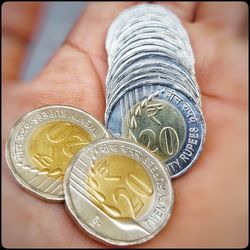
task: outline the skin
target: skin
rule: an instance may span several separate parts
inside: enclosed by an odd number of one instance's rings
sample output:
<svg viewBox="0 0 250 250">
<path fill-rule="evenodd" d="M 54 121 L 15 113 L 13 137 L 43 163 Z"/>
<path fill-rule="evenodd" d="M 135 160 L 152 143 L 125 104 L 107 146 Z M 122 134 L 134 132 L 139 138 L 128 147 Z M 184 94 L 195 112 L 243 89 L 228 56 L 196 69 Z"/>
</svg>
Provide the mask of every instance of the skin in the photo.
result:
<svg viewBox="0 0 250 250">
<path fill-rule="evenodd" d="M 245 2 L 233 3 L 162 3 L 158 4 L 166 5 L 179 16 L 190 37 L 196 60 L 196 75 L 201 91 L 204 116 L 207 126 L 207 134 L 203 152 L 191 170 L 181 177 L 173 180 L 175 195 L 174 209 L 168 225 L 152 240 L 136 247 L 184 247 L 195 248 L 212 247 L 237 248 L 246 247 L 248 243 L 248 125 L 248 45 L 247 23 L 248 15 L 248 6 Z M 2 7 L 3 19 L 3 72 L 3 113 L 2 146 L 3 158 L 2 177 L 2 243 L 5 248 L 14 247 L 106 247 L 78 229 L 73 222 L 62 204 L 48 203 L 34 197 L 18 186 L 6 164 L 4 155 L 7 133 L 19 117 L 25 113 L 45 104 L 62 104 L 75 106 L 87 111 L 103 122 L 105 106 L 105 79 L 107 71 L 107 57 L 104 45 L 106 32 L 113 19 L 123 10 L 135 4 L 130 2 L 90 3 L 63 44 L 36 78 L 26 85 L 19 81 L 18 74 L 31 34 L 35 29 L 41 4 L 31 3 L 17 3 L 5 2 Z"/>
</svg>

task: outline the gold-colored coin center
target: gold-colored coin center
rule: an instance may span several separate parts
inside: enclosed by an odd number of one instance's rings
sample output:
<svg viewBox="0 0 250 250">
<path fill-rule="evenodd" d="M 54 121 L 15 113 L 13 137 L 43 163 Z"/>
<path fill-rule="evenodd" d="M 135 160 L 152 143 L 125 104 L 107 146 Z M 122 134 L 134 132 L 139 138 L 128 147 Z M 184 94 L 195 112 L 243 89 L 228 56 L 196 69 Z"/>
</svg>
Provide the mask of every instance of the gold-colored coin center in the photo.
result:
<svg viewBox="0 0 250 250">
<path fill-rule="evenodd" d="M 104 212 L 110 217 L 118 219 L 134 219 L 144 214 L 147 210 L 152 202 L 153 194 L 153 187 L 151 179 L 146 170 L 135 160 L 126 156 L 120 155 L 111 155 L 95 162 L 94 166 L 91 167 L 90 174 L 88 182 L 91 188 L 90 193 L 90 199 Z"/>
<path fill-rule="evenodd" d="M 51 177 L 58 178 L 63 176 L 68 166 L 71 159 L 80 149 L 89 144 L 91 140 L 91 136 L 84 129 L 77 125 L 69 122 L 61 121 L 57 121 L 44 124 L 35 130 L 31 135 L 28 142 L 28 156 L 31 166 L 36 166 L 38 170 L 43 172 Z"/>
<path fill-rule="evenodd" d="M 174 156 L 178 151 L 181 147 L 185 140 L 186 128 L 184 119 L 179 110 L 171 104 L 157 99 L 152 99 L 154 100 L 143 101 L 134 105 L 131 109 L 126 115 L 124 119 L 123 132 L 126 138 L 128 138 L 136 142 L 144 145 L 148 148 L 154 153 L 162 160 L 167 160 Z"/>
</svg>

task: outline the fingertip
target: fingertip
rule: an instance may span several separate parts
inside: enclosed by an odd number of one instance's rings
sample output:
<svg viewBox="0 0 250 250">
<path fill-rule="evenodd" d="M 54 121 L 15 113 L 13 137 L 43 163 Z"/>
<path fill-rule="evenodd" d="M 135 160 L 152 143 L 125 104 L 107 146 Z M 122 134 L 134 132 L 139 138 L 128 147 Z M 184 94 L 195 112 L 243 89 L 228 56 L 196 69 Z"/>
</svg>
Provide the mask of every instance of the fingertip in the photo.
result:
<svg viewBox="0 0 250 250">
<path fill-rule="evenodd" d="M 197 2 L 167 2 L 153 1 L 152 3 L 161 5 L 166 7 L 172 11 L 174 13 L 183 21 L 189 22 L 193 22 L 195 15 L 196 8 L 197 6 Z"/>
</svg>

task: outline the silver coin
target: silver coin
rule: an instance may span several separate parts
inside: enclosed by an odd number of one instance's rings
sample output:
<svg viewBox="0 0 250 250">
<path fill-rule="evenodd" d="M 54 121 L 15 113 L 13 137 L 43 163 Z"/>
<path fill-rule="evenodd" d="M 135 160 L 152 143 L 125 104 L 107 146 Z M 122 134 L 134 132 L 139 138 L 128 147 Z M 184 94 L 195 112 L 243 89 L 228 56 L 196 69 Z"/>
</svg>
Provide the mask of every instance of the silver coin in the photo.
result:
<svg viewBox="0 0 250 250">
<path fill-rule="evenodd" d="M 11 130 L 6 145 L 6 157 L 8 165 L 18 183 L 27 190 L 41 198 L 50 201 L 60 201 L 64 200 L 63 180 L 65 171 L 72 157 L 77 152 L 92 141 L 97 139 L 110 137 L 109 133 L 103 125 L 88 113 L 73 107 L 57 105 L 45 106 L 34 110 L 26 114 L 19 119 Z"/>
<path fill-rule="evenodd" d="M 173 205 L 174 195 L 170 177 L 158 159 L 157 159 L 143 147 L 125 140 L 106 139 L 97 141 L 84 148 L 74 157 L 66 173 L 64 185 L 66 206 L 70 214 L 79 226 L 93 237 L 98 240 L 108 244 L 125 246 L 142 243 L 154 237 L 167 223 L 170 217 Z"/>
<path fill-rule="evenodd" d="M 112 24 L 109 30 L 106 42 L 106 46 L 108 55 L 109 69 L 106 80 L 106 104 L 105 121 L 107 126 L 114 136 L 121 136 L 132 139 L 136 142 L 140 141 L 144 141 L 144 145 L 148 146 L 157 137 L 165 135 L 165 142 L 172 140 L 178 131 L 173 127 L 182 124 L 182 129 L 179 131 L 181 136 L 176 139 L 174 144 L 164 144 L 164 140 L 158 140 L 158 142 L 150 146 L 150 150 L 159 152 L 163 154 L 160 143 L 165 145 L 165 151 L 170 148 L 177 145 L 180 151 L 176 150 L 174 154 L 169 154 L 164 162 L 173 177 L 178 176 L 186 171 L 192 164 L 198 156 L 203 144 L 205 135 L 205 126 L 201 110 L 202 102 L 201 104 L 200 90 L 196 80 L 194 67 L 195 61 L 188 35 L 178 18 L 170 11 L 158 6 L 144 4 L 126 10 L 119 15 Z M 189 129 L 198 131 L 199 142 L 196 146 L 190 145 L 185 141 L 188 137 L 183 135 L 190 133 Z M 156 125 L 151 122 L 153 121 L 157 123 L 154 114 L 165 114 L 165 117 L 160 115 L 161 122 L 166 127 L 162 127 L 163 131 L 152 131 L 151 124 L 156 130 Z M 194 151 L 191 158 L 186 163 L 182 162 L 178 166 L 171 163 L 172 159 L 179 164 L 187 152 L 186 145 Z M 169 107 L 175 105 L 163 94 L 172 90 L 173 96 L 180 100 L 180 106 L 176 105 L 174 110 Z M 129 126 L 133 127 L 136 122 L 136 115 L 131 118 L 131 115 L 140 113 L 146 116 L 140 118 L 137 124 L 141 124 L 141 128 L 133 132 Z M 148 109 L 143 106 L 149 99 L 154 101 L 149 105 L 151 114 L 147 115 Z M 168 122 L 173 121 L 172 116 L 177 114 L 175 124 L 168 124 Z M 193 119 L 194 127 L 188 123 Z M 169 111 L 170 117 L 168 117 L 167 109 Z M 149 128 L 145 127 L 149 123 Z"/>
</svg>

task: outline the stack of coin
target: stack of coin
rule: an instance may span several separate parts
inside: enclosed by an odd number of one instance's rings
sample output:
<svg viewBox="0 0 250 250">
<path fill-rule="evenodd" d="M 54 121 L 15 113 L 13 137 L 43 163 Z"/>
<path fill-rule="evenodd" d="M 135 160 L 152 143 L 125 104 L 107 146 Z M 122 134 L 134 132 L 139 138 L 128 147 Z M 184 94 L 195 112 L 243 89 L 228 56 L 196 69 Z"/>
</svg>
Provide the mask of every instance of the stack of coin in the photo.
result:
<svg viewBox="0 0 250 250">
<path fill-rule="evenodd" d="M 195 62 L 190 42 L 187 33 L 178 18 L 169 10 L 161 6 L 152 4 L 141 4 L 126 10 L 117 17 L 109 28 L 106 41 L 109 68 L 106 83 L 106 104 L 105 121 L 107 128 L 112 132 L 113 136 L 127 138 L 144 145 L 157 155 L 164 163 L 172 177 L 176 177 L 187 171 L 196 159 L 201 151 L 205 135 L 205 125 L 201 109 L 201 102 L 199 86 L 196 81 L 194 66 Z"/>
</svg>

